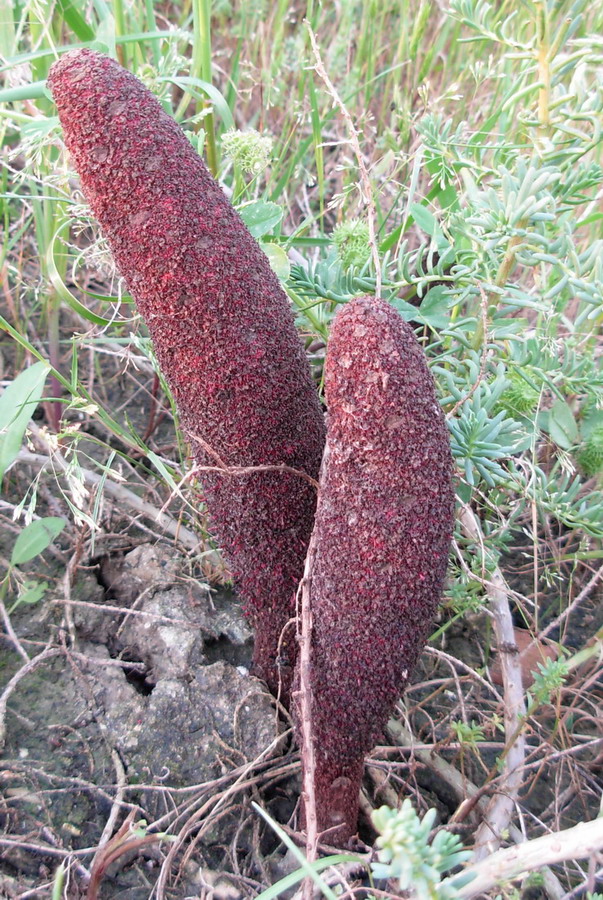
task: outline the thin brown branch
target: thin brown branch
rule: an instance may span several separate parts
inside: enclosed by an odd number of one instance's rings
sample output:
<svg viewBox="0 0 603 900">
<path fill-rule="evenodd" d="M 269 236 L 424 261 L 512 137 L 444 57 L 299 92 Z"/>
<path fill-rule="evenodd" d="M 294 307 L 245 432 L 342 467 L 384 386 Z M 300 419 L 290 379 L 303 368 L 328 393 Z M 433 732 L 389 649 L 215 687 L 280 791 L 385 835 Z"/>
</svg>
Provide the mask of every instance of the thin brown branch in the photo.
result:
<svg viewBox="0 0 603 900">
<path fill-rule="evenodd" d="M 4 628 L 15 649 L 26 662 L 29 662 L 30 658 L 21 643 L 13 628 L 9 615 L 2 600 L 0 600 L 0 614 Z"/>
<path fill-rule="evenodd" d="M 206 441 L 196 434 L 189 433 L 190 437 L 201 446 L 205 453 L 217 462 L 215 466 L 196 465 L 190 474 L 195 474 L 199 472 L 213 472 L 230 476 L 244 476 L 264 472 L 273 472 L 291 474 L 306 480 L 318 491 L 318 482 L 307 473 L 283 463 L 250 466 L 228 465 Z"/>
<path fill-rule="evenodd" d="M 568 606 L 563 611 L 560 615 L 547 625 L 539 635 L 539 640 L 543 639 L 553 630 L 561 625 L 569 616 L 591 593 L 599 581 L 603 576 L 603 565 L 593 575 L 585 586 Z"/>
<path fill-rule="evenodd" d="M 501 662 L 504 698 L 504 719 L 507 750 L 503 757 L 502 783 L 500 789 L 490 802 L 475 838 L 475 859 L 479 860 L 499 847 L 503 832 L 507 830 L 513 815 L 517 798 L 523 780 L 525 756 L 525 734 L 522 724 L 525 720 L 526 708 L 522 680 L 520 657 L 516 642 L 509 600 L 509 593 L 502 573 L 497 567 L 491 575 L 486 589 L 488 594 Z M 479 521 L 469 506 L 463 505 L 460 515 L 461 526 L 469 538 L 484 548 L 484 538 Z"/>
<path fill-rule="evenodd" d="M 78 471 L 87 487 L 97 486 L 103 482 L 102 487 L 103 492 L 118 502 L 121 506 L 133 510 L 154 522 L 166 533 L 182 544 L 186 549 L 195 551 L 199 549 L 199 538 L 191 531 L 170 516 L 158 510 L 156 506 L 144 500 L 123 485 L 111 481 L 109 477 L 102 476 L 89 470 L 81 468 Z M 68 464 L 59 452 L 53 452 L 47 456 L 30 452 L 26 450 L 21 450 L 18 455 L 17 460 L 40 469 L 52 468 L 56 465 L 62 472 L 67 471 Z"/>
<path fill-rule="evenodd" d="M 423 748 L 415 739 L 414 735 L 399 720 L 390 720 L 387 730 L 391 738 L 403 747 L 410 747 L 417 758 L 453 789 L 460 803 L 460 805 L 450 822 L 457 822 L 463 819 L 466 811 L 473 805 L 480 813 L 485 814 L 487 807 L 486 800 L 479 788 L 451 764 L 441 757 L 434 748 Z M 550 900 L 562 900 L 565 892 L 556 876 L 547 865 L 543 865 L 541 871 L 544 881 L 545 890 Z M 526 838 L 517 826 L 509 824 L 509 835 L 516 844 L 522 844 Z"/>
<path fill-rule="evenodd" d="M 312 573 L 316 549 L 316 529 L 312 535 L 305 562 L 304 573 L 298 591 L 301 603 L 299 646 L 299 688 L 296 699 L 299 705 L 301 722 L 302 766 L 304 809 L 306 832 L 306 858 L 310 864 L 316 859 L 318 840 L 318 828 L 316 808 L 315 777 L 316 765 L 313 728 L 312 723 L 312 693 L 311 674 L 312 652 L 312 626 L 311 589 Z M 303 891 L 305 900 L 311 900 L 313 889 L 313 880 L 309 878 L 304 881 Z"/>
</svg>

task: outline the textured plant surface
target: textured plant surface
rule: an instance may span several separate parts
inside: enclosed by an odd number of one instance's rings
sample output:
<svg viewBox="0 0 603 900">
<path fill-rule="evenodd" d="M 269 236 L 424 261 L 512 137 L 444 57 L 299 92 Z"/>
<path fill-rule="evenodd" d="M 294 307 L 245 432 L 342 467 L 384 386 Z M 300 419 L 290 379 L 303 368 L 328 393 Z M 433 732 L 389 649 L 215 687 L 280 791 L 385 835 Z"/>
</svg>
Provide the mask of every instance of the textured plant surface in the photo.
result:
<svg viewBox="0 0 603 900">
<path fill-rule="evenodd" d="M 68 53 L 52 67 L 49 82 L 59 112 L 65 138 L 84 191 L 152 336 L 158 360 L 176 400 L 184 429 L 200 467 L 284 465 L 316 477 L 323 445 L 323 422 L 319 402 L 285 296 L 265 256 L 177 124 L 162 109 L 155 97 L 133 76 L 112 59 L 87 49 Z M 257 632 L 255 669 L 276 693 L 281 677 L 286 694 L 290 668 L 276 666 L 278 639 L 294 608 L 294 598 L 312 525 L 316 491 L 308 481 L 293 473 L 259 472 L 236 476 L 204 471 L 200 476 L 214 528 L 229 560 Z M 284 642 L 282 657 L 294 651 L 292 642 Z"/>
<path fill-rule="evenodd" d="M 372 864 L 373 876 L 379 879 L 396 879 L 399 891 L 412 891 L 417 900 L 454 900 L 458 893 L 450 883 L 442 883 L 442 874 L 464 862 L 471 856 L 470 852 L 464 851 L 459 836 L 440 830 L 430 844 L 430 836 L 436 817 L 436 809 L 429 809 L 421 820 L 407 798 L 399 810 L 393 810 L 385 806 L 373 811 L 372 820 L 379 834 L 376 843 L 379 862 Z"/>
<path fill-rule="evenodd" d="M 335 828 L 324 839 L 330 843 L 343 840 L 355 831 L 364 755 L 376 741 L 421 652 L 441 595 L 453 523 L 452 465 L 448 434 L 426 361 L 412 330 L 386 302 L 364 297 L 351 301 L 335 317 L 328 346 L 325 381 L 328 415 L 327 445 L 320 486 L 316 523 L 316 554 L 311 575 L 310 594 L 313 620 L 312 667 L 312 726 L 315 735 L 317 815 L 319 831 Z"/>
<path fill-rule="evenodd" d="M 603 5 L 582 0 L 449 0 L 343 0 L 327 3 L 130 0 L 6 2 L 0 4 L 0 392 L 11 393 L 0 421 L 0 557 L 11 560 L 18 531 L 31 538 L 27 523 L 62 517 L 68 522 L 54 544 L 30 562 L 12 564 L 6 584 L 2 681 L 25 672 L 5 708 L 7 735 L 18 733 L 3 767 L 16 775 L 2 787 L 6 819 L 0 875 L 9 893 L 61 892 L 49 882 L 63 852 L 65 890 L 86 894 L 96 846 L 107 838 L 107 802 L 135 799 L 154 823 L 159 800 L 166 811 L 159 829 L 179 836 L 180 850 L 163 843 L 118 873 L 103 893 L 198 896 L 209 888 L 187 877 L 212 865 L 222 881 L 212 889 L 255 900 L 279 876 L 262 854 L 268 843 L 249 807 L 245 784 L 277 823 L 288 821 L 299 796 L 296 749 L 250 768 L 225 748 L 190 822 L 192 793 L 180 791 L 170 753 L 163 758 L 170 773 L 142 788 L 129 764 L 124 775 L 96 759 L 91 773 L 79 728 L 57 749 L 57 724 L 73 725 L 57 691 L 52 708 L 34 709 L 37 683 L 85 664 L 61 643 L 67 599 L 97 600 L 88 560 L 145 540 L 170 546 L 181 578 L 198 577 L 199 517 L 187 446 L 174 426 L 173 407 L 157 376 L 150 342 L 117 288 L 99 232 L 82 203 L 45 83 L 51 63 L 73 47 L 103 49 L 143 81 L 182 128 L 270 259 L 293 305 L 315 368 L 320 368 L 336 308 L 377 290 L 376 260 L 358 232 L 357 257 L 344 260 L 340 228 L 373 222 L 366 200 L 372 199 L 383 298 L 411 322 L 426 353 L 449 429 L 456 467 L 457 525 L 442 608 L 404 697 L 404 721 L 389 720 L 364 772 L 365 802 L 396 808 L 409 796 L 419 816 L 435 805 L 437 831 L 452 821 L 465 846 L 481 845 L 490 862 L 550 838 L 548 858 L 538 843 L 537 873 L 549 897 L 603 891 L 587 862 L 601 851 L 574 831 L 581 820 L 598 828 L 601 795 L 600 684 L 602 667 L 603 411 L 603 168 L 601 64 Z M 523 656 L 510 651 L 519 630 L 539 649 L 560 643 L 567 651 L 532 680 Z M 350 124 L 319 72 L 305 20 L 311 23 L 324 67 L 358 134 L 360 154 L 353 152 Z M 150 685 L 154 672 L 125 649 L 120 664 Z M 77 639 L 80 619 L 113 619 L 112 603 L 100 609 L 73 608 Z M 480 896 L 514 892 L 499 865 Z M 91 659 L 86 677 L 96 693 L 110 669 Z M 52 658 L 29 675 L 28 661 L 50 637 Z M 374 838 L 364 802 L 359 834 L 370 844 Z M 336 894 L 330 859 L 315 864 Z M 135 114 L 122 141 L 140 140 Z M 358 155 L 364 159 L 371 183 L 361 182 Z M 32 732 L 16 711 L 43 723 Z M 556 844 L 567 854 L 562 866 L 551 850 Z M 23 803 L 23 789 L 45 803 Z"/>
</svg>

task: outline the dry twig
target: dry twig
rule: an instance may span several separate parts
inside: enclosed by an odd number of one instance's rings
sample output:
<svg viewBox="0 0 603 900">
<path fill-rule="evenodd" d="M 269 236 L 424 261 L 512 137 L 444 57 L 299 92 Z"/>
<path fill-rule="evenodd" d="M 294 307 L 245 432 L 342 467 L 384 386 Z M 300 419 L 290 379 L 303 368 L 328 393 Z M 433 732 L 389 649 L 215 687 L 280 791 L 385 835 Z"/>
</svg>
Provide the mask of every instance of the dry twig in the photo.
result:
<svg viewBox="0 0 603 900">
<path fill-rule="evenodd" d="M 210 445 L 198 435 L 190 433 L 189 436 L 200 445 L 206 454 L 216 461 L 216 466 L 196 465 L 192 470 L 188 477 L 200 472 L 213 472 L 227 476 L 239 477 L 259 473 L 266 473 L 270 472 L 284 474 L 292 474 L 305 480 L 318 490 L 318 482 L 306 472 L 283 463 L 251 466 L 236 466 L 228 465 Z"/>
<path fill-rule="evenodd" d="M 43 651 L 31 659 L 17 671 L 6 685 L 0 697 L 0 750 L 4 745 L 6 732 L 5 719 L 8 700 L 10 696 L 22 679 L 28 675 L 44 662 L 62 654 L 62 650 L 55 647 L 48 647 Z"/>
<path fill-rule="evenodd" d="M 297 693 L 301 722 L 302 750 L 302 765 L 304 808 L 306 831 L 306 858 L 310 864 L 316 859 L 318 839 L 315 786 L 315 756 L 314 737 L 312 725 L 312 695 L 311 674 L 312 630 L 311 589 L 312 572 L 316 549 L 316 533 L 314 529 L 306 557 L 304 572 L 298 591 L 301 603 L 299 642 L 299 689 Z M 313 882 L 309 878 L 305 880 L 303 890 L 305 900 L 312 900 Z"/>
<path fill-rule="evenodd" d="M 499 847 L 503 831 L 508 829 L 514 810 L 517 797 L 523 781 L 523 769 L 525 758 L 525 735 L 521 723 L 525 720 L 526 710 L 519 654 L 516 643 L 506 584 L 502 574 L 497 567 L 491 575 L 486 588 L 488 594 L 501 661 L 504 695 L 504 717 L 507 751 L 503 760 L 503 777 L 501 787 L 490 803 L 476 835 L 475 844 L 475 859 L 479 860 Z M 463 505 L 460 515 L 461 525 L 469 538 L 484 546 L 484 538 L 479 521 L 469 506 Z"/>
<path fill-rule="evenodd" d="M 457 821 L 463 817 L 463 810 L 474 804 L 481 814 L 485 814 L 487 808 L 485 797 L 481 796 L 481 789 L 463 775 L 452 765 L 435 752 L 435 748 L 425 748 L 416 742 L 413 734 L 398 720 L 390 720 L 387 730 L 391 738 L 402 747 L 410 747 L 417 758 L 453 789 L 460 803 L 456 813 L 451 819 L 451 823 Z M 562 900 L 565 893 L 559 881 L 552 871 L 544 864 L 541 871 L 544 879 L 544 888 L 550 900 Z M 520 844 L 525 841 L 524 835 L 516 825 L 510 824 L 509 829 L 510 836 L 515 843 Z"/>
<path fill-rule="evenodd" d="M 501 850 L 489 856 L 467 870 L 476 873 L 476 877 L 458 891 L 461 896 L 465 900 L 487 892 L 500 883 L 504 883 L 521 875 L 548 865 L 581 858 L 594 859 L 603 849 L 603 816 L 592 821 L 580 823 L 574 827 L 561 832 L 556 832 Z"/>
<path fill-rule="evenodd" d="M 103 482 L 103 491 L 123 507 L 134 510 L 157 524 L 167 534 L 179 541 L 187 550 L 198 551 L 199 547 L 199 538 L 191 531 L 170 516 L 160 511 L 152 504 L 144 500 L 124 486 L 87 469 L 79 468 L 79 473 L 88 487 L 94 487 Z M 41 469 L 52 468 L 54 464 L 63 472 L 67 471 L 68 464 L 59 452 L 52 452 L 52 456 L 46 456 L 21 449 L 18 455 L 17 460 Z"/>
</svg>

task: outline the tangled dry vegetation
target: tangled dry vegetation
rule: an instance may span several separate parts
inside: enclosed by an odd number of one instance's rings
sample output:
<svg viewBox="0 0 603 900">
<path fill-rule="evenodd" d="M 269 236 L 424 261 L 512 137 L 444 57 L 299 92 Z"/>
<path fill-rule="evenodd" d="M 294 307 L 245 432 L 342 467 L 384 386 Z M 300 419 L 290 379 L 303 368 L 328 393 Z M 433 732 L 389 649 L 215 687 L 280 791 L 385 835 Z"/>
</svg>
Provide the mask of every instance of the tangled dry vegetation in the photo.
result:
<svg viewBox="0 0 603 900">
<path fill-rule="evenodd" d="M 595 896 L 603 878 L 601 799 L 603 786 L 602 684 L 603 388 L 600 330 L 603 321 L 601 119 L 601 12 L 580 2 L 488 3 L 454 0 L 449 9 L 432 2 L 250 3 L 89 4 L 0 4 L 1 16 L 15 23 L 1 32 L 2 254 L 0 439 L 2 600 L 0 895 L 9 898 L 225 898 L 305 895 L 459 897 L 480 895 L 567 898 Z M 144 330 L 78 190 L 44 80 L 57 52 L 78 42 L 111 53 L 144 81 L 185 128 L 266 252 L 291 301 L 319 389 L 330 324 L 337 306 L 360 294 L 381 292 L 413 326 L 428 357 L 448 423 L 456 466 L 456 527 L 444 603 L 411 684 L 364 769 L 359 845 L 345 854 L 319 843 L 311 867 L 299 828 L 300 761 L 286 713 L 248 676 L 253 636 L 228 588 L 229 575 L 207 528 L 191 455 L 174 420 L 174 407 Z M 443 834 L 456 834 L 473 857 L 456 860 L 473 881 L 443 872 L 429 850 Z M 396 810 L 409 797 L 419 816 L 436 809 L 425 830 L 407 809 L 394 824 L 370 817 L 383 804 Z M 378 863 L 375 822 L 383 836 Z"/>
</svg>

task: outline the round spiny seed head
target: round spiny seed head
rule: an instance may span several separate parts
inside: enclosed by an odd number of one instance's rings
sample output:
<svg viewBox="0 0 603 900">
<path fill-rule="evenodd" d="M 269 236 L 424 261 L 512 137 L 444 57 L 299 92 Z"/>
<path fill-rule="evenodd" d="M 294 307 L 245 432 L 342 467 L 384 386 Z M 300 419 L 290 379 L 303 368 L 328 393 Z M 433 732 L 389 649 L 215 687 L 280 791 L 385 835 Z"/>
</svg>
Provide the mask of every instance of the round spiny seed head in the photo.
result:
<svg viewBox="0 0 603 900">
<path fill-rule="evenodd" d="M 498 406 L 508 411 L 523 414 L 533 412 L 537 407 L 540 397 L 540 393 L 535 389 L 523 378 L 517 374 L 512 373 L 508 375 L 509 384 L 505 389 L 502 394 L 499 401 Z"/>
<path fill-rule="evenodd" d="M 222 150 L 225 156 L 233 161 L 245 174 L 254 175 L 260 174 L 269 164 L 274 142 L 271 137 L 262 135 L 254 130 L 243 131 L 237 130 L 230 130 L 222 136 Z"/>
<path fill-rule="evenodd" d="M 332 237 L 339 258 L 345 271 L 351 268 L 360 268 L 367 262 L 370 257 L 369 230 L 366 222 L 358 219 L 352 219 L 342 223 L 335 228 Z"/>
<path fill-rule="evenodd" d="M 593 476 L 598 474 L 603 471 L 603 425 L 598 425 L 593 430 L 588 437 L 578 455 L 578 461 L 587 476 Z"/>
</svg>

